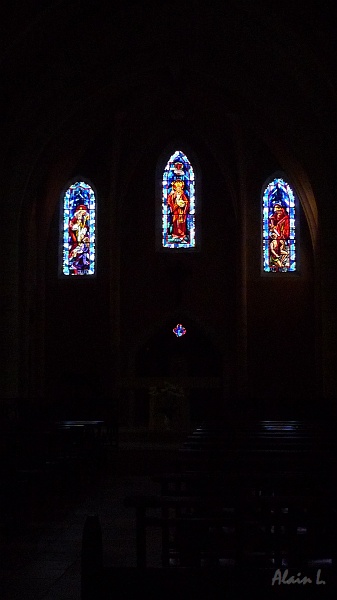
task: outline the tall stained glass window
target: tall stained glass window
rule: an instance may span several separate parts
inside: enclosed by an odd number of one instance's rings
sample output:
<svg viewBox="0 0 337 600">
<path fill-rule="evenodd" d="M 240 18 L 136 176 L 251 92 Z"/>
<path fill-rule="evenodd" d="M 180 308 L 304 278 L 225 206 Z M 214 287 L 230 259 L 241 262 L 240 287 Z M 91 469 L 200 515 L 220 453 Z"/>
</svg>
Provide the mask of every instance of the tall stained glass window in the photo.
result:
<svg viewBox="0 0 337 600">
<path fill-rule="evenodd" d="M 275 178 L 268 185 L 264 191 L 263 196 L 263 270 L 266 272 L 296 272 L 296 205 L 294 193 L 289 184 L 282 178 Z"/>
<path fill-rule="evenodd" d="M 81 181 L 73 184 L 68 188 L 64 196 L 63 203 L 63 250 L 62 271 L 64 275 L 95 275 L 95 232 L 96 210 L 96 201 L 94 191 L 87 183 Z"/>
<path fill-rule="evenodd" d="M 162 189 L 162 246 L 165 248 L 182 248 L 184 249 L 195 248 L 195 181 L 193 168 L 188 159 L 181 151 L 176 151 L 170 158 L 163 172 Z"/>
</svg>

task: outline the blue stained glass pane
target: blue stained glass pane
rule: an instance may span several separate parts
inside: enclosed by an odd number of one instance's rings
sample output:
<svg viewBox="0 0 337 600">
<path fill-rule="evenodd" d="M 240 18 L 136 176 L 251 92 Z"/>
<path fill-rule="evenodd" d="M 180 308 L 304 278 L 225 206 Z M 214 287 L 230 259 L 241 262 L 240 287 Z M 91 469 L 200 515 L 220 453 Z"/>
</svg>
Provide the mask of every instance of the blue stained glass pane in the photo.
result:
<svg viewBox="0 0 337 600">
<path fill-rule="evenodd" d="M 173 331 L 177 337 L 181 337 L 186 334 L 186 330 L 185 327 L 181 324 L 177 324 L 177 325 L 173 330 Z"/>
<path fill-rule="evenodd" d="M 170 158 L 163 172 L 162 185 L 162 246 L 166 248 L 195 248 L 195 189 L 193 168 L 188 159 L 181 151 L 176 151 Z"/>
<path fill-rule="evenodd" d="M 95 272 L 95 229 L 96 201 L 94 192 L 90 186 L 84 182 L 76 182 L 68 188 L 65 194 L 63 204 L 63 275 L 93 275 Z"/>
<path fill-rule="evenodd" d="M 281 178 L 275 178 L 266 188 L 263 195 L 263 268 L 265 272 L 287 272 L 296 270 L 296 252 L 295 248 L 296 226 L 296 207 L 295 198 L 292 188 Z"/>
</svg>

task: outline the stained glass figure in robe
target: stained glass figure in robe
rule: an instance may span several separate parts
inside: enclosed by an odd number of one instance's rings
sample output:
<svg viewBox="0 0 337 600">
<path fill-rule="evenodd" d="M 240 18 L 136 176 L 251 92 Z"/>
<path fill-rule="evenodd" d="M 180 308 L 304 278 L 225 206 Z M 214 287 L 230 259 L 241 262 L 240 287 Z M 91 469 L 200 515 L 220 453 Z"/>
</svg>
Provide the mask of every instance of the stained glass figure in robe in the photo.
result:
<svg viewBox="0 0 337 600">
<path fill-rule="evenodd" d="M 163 176 L 162 195 L 162 246 L 168 248 L 195 248 L 195 182 L 193 169 L 187 157 L 180 151 L 176 151 L 170 158 L 164 170 Z"/>
<path fill-rule="evenodd" d="M 95 195 L 90 185 L 83 182 L 77 182 L 69 187 L 64 197 L 63 222 L 63 274 L 68 275 L 93 275 L 95 272 L 95 224 L 96 210 Z"/>
<path fill-rule="evenodd" d="M 264 192 L 263 199 L 263 267 L 265 272 L 287 272 L 296 270 L 295 231 L 295 199 L 294 194 L 290 186 L 281 178 L 275 178 L 267 187 Z"/>
</svg>

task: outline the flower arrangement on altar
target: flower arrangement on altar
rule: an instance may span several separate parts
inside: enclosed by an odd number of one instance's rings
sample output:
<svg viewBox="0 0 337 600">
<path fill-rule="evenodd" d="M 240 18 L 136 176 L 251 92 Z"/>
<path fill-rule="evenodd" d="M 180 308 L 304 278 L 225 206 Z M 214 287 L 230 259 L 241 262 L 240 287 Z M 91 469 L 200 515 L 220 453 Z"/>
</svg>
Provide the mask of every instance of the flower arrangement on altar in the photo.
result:
<svg viewBox="0 0 337 600">
<path fill-rule="evenodd" d="M 179 413 L 182 401 L 185 399 L 185 393 L 183 388 L 166 381 L 164 381 L 162 385 L 153 386 L 149 388 L 150 398 L 152 401 L 153 411 L 155 416 L 163 419 L 165 425 L 168 429 L 175 418 Z"/>
</svg>

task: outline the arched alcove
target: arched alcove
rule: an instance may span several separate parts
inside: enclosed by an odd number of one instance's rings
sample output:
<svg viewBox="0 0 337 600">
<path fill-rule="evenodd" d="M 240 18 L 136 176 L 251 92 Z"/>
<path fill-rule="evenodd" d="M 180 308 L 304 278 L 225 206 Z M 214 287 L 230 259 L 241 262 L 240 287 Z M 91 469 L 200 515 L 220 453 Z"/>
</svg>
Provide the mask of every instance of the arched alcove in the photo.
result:
<svg viewBox="0 0 337 600">
<path fill-rule="evenodd" d="M 163 323 L 144 340 L 140 344 L 135 353 L 135 378 L 137 382 L 135 393 L 136 404 L 143 409 L 143 414 L 138 413 L 137 417 L 142 424 L 153 421 L 151 413 L 151 392 L 155 391 L 159 396 L 167 387 L 182 391 L 183 398 L 180 402 L 185 402 L 186 406 L 182 428 L 187 430 L 192 423 L 209 419 L 214 419 L 223 415 L 230 399 L 224 398 L 223 373 L 224 358 L 223 353 L 214 340 L 214 336 L 186 313 L 180 311 L 179 318 L 176 313 L 167 317 Z M 183 335 L 179 336 L 173 331 L 179 323 L 187 332 Z"/>
</svg>

